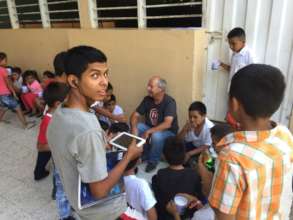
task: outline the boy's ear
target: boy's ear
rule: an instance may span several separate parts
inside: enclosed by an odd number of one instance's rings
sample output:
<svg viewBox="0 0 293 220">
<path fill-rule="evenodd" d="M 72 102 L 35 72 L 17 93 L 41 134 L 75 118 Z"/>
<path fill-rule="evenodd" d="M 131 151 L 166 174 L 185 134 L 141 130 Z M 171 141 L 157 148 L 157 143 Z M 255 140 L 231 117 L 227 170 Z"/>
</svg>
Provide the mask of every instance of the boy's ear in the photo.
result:
<svg viewBox="0 0 293 220">
<path fill-rule="evenodd" d="M 239 112 L 241 103 L 234 97 L 230 97 L 229 100 L 229 106 L 228 104 L 229 108 L 228 111 L 232 114 L 235 119 L 237 118 L 238 112 Z"/>
<path fill-rule="evenodd" d="M 230 105 L 229 103 L 230 109 L 232 112 L 237 112 L 239 110 L 240 104 L 238 100 L 234 97 L 231 97 L 230 100 Z"/>
<path fill-rule="evenodd" d="M 54 104 L 54 108 L 56 108 L 62 103 L 60 101 L 56 101 Z"/>
<path fill-rule="evenodd" d="M 73 76 L 72 74 L 68 76 L 67 79 L 69 86 L 73 88 L 78 88 L 78 79 L 74 74 Z"/>
</svg>

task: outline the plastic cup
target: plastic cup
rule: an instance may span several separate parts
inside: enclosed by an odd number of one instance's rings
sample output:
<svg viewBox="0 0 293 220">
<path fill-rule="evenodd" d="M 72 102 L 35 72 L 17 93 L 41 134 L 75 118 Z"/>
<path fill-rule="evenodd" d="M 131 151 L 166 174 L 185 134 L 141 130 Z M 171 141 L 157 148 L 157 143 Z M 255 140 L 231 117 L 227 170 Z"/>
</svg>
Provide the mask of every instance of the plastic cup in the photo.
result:
<svg viewBox="0 0 293 220">
<path fill-rule="evenodd" d="M 22 93 L 27 93 L 28 91 L 28 90 L 27 86 L 22 86 L 21 89 Z"/>
<path fill-rule="evenodd" d="M 186 199 L 184 196 L 176 195 L 174 198 L 174 203 L 175 201 L 176 208 L 179 214 L 182 215 L 184 213 L 188 203 L 187 197 Z"/>
<path fill-rule="evenodd" d="M 213 60 L 212 62 L 211 69 L 214 70 L 218 70 L 220 67 L 221 62 L 218 60 Z"/>
</svg>

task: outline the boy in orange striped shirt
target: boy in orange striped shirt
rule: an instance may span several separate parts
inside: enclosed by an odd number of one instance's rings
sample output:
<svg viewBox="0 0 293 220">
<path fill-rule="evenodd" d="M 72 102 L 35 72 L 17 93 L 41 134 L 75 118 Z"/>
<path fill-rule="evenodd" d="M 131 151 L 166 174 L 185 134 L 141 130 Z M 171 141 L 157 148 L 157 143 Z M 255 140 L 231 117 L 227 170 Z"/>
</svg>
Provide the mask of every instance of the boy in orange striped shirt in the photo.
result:
<svg viewBox="0 0 293 220">
<path fill-rule="evenodd" d="M 238 71 L 232 79 L 230 90 L 229 110 L 241 124 L 241 130 L 225 136 L 217 145 L 217 150 L 221 150 L 218 156 L 215 173 L 211 190 L 209 196 L 209 202 L 211 206 L 215 211 L 218 220 L 228 220 L 232 219 L 243 220 L 274 220 L 289 219 L 290 210 L 292 199 L 292 187 L 293 147 L 293 139 L 292 135 L 286 127 L 271 122 L 270 119 L 273 113 L 277 111 L 283 99 L 285 88 L 285 83 L 284 78 L 279 69 L 271 66 L 259 64 L 252 64 Z"/>
</svg>

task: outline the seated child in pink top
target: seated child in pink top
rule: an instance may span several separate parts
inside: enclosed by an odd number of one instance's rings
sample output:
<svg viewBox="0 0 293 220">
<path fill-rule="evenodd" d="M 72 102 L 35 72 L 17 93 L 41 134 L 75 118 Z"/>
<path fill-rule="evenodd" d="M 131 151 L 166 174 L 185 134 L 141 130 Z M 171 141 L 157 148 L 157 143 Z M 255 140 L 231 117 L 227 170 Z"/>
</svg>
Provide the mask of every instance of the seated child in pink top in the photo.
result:
<svg viewBox="0 0 293 220">
<path fill-rule="evenodd" d="M 31 112 L 29 116 L 33 116 L 37 114 L 41 116 L 42 114 L 43 107 L 41 97 L 42 99 L 42 94 L 43 90 L 42 87 L 36 78 L 36 72 L 31 70 L 29 70 L 24 72 L 23 76 L 24 80 L 24 84 L 27 88 L 27 92 L 22 94 L 21 98 L 27 110 Z"/>
</svg>

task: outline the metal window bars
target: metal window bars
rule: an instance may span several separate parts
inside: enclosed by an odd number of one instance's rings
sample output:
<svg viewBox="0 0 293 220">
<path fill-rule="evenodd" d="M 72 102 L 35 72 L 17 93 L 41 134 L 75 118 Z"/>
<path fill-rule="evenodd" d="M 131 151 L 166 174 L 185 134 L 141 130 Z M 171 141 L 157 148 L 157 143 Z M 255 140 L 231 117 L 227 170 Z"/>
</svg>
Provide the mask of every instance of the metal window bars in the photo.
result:
<svg viewBox="0 0 293 220">
<path fill-rule="evenodd" d="M 1 18 L 9 16 L 10 23 L 13 28 L 19 28 L 19 23 L 23 24 L 28 23 L 41 23 L 43 27 L 51 27 L 51 22 L 79 22 L 79 7 L 80 1 L 88 1 L 89 17 L 93 28 L 98 26 L 98 22 L 104 22 L 108 21 L 119 22 L 128 21 L 136 25 L 132 26 L 141 28 L 152 27 L 151 22 L 160 21 L 177 21 L 187 19 L 193 21 L 196 19 L 202 21 L 204 12 L 203 5 L 206 0 L 175 0 L 171 1 L 165 0 L 158 1 L 146 0 L 132 0 L 131 4 L 127 5 L 119 3 L 114 1 L 115 4 L 104 4 L 98 6 L 102 0 L 32 0 L 28 1 L 14 0 L 0 0 L 0 25 L 1 23 Z M 192 11 L 192 13 L 179 10 L 188 7 L 197 8 L 197 10 Z M 7 2 L 7 7 L 1 5 L 1 2 Z M 4 8 L 8 8 L 8 13 L 6 12 L 1 13 Z"/>
<path fill-rule="evenodd" d="M 79 18 L 78 0 L 47 0 L 48 13 L 49 19 L 52 23 L 79 23 L 80 19 Z"/>
<path fill-rule="evenodd" d="M 176 14 L 169 14 L 171 13 L 164 14 L 160 14 L 148 13 L 152 9 L 160 9 L 177 8 L 181 8 L 191 6 L 202 6 L 202 1 L 179 2 L 175 3 L 168 3 L 150 4 L 146 4 L 146 0 L 137 0 L 137 6 L 126 6 L 104 7 L 96 7 L 97 16 L 96 20 L 101 21 L 108 21 L 131 20 L 137 20 L 138 28 L 143 28 L 147 27 L 148 20 L 174 19 L 198 18 L 202 18 L 202 13 Z M 113 15 L 115 11 L 122 10 L 132 10 L 137 9 L 137 16 L 101 16 L 99 12 L 108 11 L 112 11 Z"/>
<path fill-rule="evenodd" d="M 40 2 L 37 0 L 24 1 L 20 0 L 7 0 L 8 7 L 10 8 L 10 12 L 14 14 L 12 15 L 15 19 L 14 23 L 16 23 L 12 26 L 16 26 L 13 28 L 19 28 L 20 24 L 23 28 L 27 25 L 35 24 L 40 25 L 42 24 L 40 8 Z"/>
<path fill-rule="evenodd" d="M 7 2 L 10 20 L 13 28 L 19 28 L 19 24 L 25 25 L 28 24 L 42 24 L 42 27 L 47 28 L 51 27 L 51 22 L 79 22 L 79 18 L 77 2 L 79 0 L 39 0 L 21 1 L 15 2 L 15 0 L 0 0 L 0 2 L 3 1 Z"/>
<path fill-rule="evenodd" d="M 8 8 L 6 0 L 1 0 L 0 3 L 0 28 L 11 28 L 11 24 L 9 14 Z"/>
</svg>

